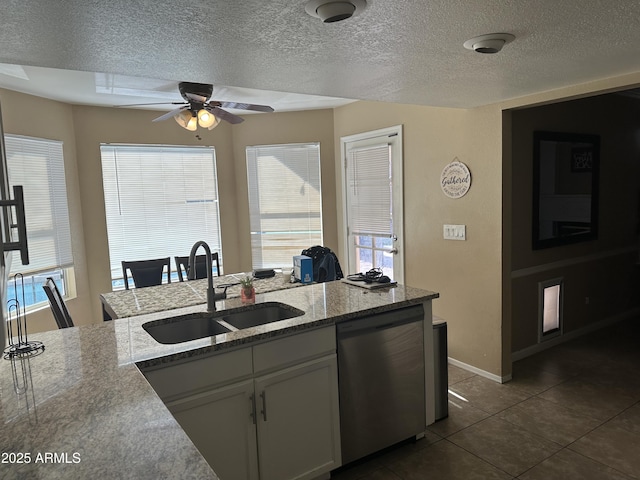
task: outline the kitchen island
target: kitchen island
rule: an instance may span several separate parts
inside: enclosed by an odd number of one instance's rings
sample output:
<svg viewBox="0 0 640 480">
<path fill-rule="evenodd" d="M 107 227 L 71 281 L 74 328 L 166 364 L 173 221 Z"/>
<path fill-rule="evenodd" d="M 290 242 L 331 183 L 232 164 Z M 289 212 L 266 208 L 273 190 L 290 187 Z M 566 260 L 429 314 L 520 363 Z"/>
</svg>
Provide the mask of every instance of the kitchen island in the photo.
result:
<svg viewBox="0 0 640 480">
<path fill-rule="evenodd" d="M 277 322 L 177 344 L 159 344 L 141 327 L 145 323 L 177 315 L 204 311 L 206 306 L 200 304 L 171 310 L 124 318 L 101 324 L 48 332 L 30 337 L 46 344 L 42 355 L 19 361 L 2 360 L 0 367 L 0 420 L 2 424 L 1 451 L 11 456 L 0 467 L 2 478 L 173 478 L 218 478 L 213 472 L 139 370 L 165 365 L 244 346 L 265 343 L 277 338 L 332 325 L 340 321 L 419 304 L 425 305 L 425 317 L 431 318 L 431 300 L 438 297 L 438 293 L 402 286 L 371 291 L 351 286 L 338 281 L 258 294 L 255 303 L 270 302 L 283 303 L 304 311 L 304 315 Z M 242 306 L 239 297 L 217 302 L 218 309 L 230 309 Z M 35 461 L 39 456 L 50 454 L 50 462 Z M 19 454 L 24 462 L 17 463 Z"/>
</svg>

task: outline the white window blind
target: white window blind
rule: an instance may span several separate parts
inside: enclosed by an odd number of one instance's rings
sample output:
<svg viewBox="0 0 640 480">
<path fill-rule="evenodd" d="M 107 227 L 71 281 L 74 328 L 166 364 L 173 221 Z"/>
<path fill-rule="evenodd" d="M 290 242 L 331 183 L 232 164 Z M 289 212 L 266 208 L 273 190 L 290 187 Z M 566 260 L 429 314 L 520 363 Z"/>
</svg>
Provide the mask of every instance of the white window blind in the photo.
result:
<svg viewBox="0 0 640 480">
<path fill-rule="evenodd" d="M 188 256 L 195 241 L 204 240 L 222 259 L 215 152 L 213 147 L 190 147 L 143 145 L 102 145 L 101 150 L 106 218 L 112 279 L 122 279 L 121 260 L 130 261 L 172 257 L 172 273 L 176 272 L 173 256 Z M 197 253 L 204 254 L 202 249 Z"/>
<path fill-rule="evenodd" d="M 291 265 L 293 255 L 299 255 L 303 249 L 322 244 L 322 212 L 320 166 L 320 143 L 246 147 L 247 160 L 250 218 L 252 257 L 253 268 L 271 268 Z"/>
<path fill-rule="evenodd" d="M 19 272 L 25 274 L 45 271 L 72 266 L 73 261 L 64 166 L 63 149 L 63 142 L 29 137 L 6 135 L 5 140 L 9 182 L 12 185 L 22 185 L 25 199 L 25 213 L 30 261 L 29 265 L 23 265 L 15 255 L 10 274 Z"/>
<path fill-rule="evenodd" d="M 348 203 L 351 235 L 360 235 L 391 237 L 393 233 L 392 210 L 391 156 L 389 144 L 381 145 L 349 150 L 347 161 L 351 163 L 349 170 L 347 198 Z"/>
</svg>

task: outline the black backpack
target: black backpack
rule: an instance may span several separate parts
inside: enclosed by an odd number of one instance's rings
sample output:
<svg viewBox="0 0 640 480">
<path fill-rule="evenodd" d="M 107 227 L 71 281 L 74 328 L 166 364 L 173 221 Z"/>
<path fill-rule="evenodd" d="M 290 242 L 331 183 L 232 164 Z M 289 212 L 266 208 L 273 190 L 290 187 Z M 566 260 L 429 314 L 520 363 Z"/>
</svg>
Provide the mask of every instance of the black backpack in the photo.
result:
<svg viewBox="0 0 640 480">
<path fill-rule="evenodd" d="M 344 277 L 337 256 L 329 248 L 321 246 L 314 246 L 302 251 L 301 254 L 309 257 L 312 259 L 313 269 L 313 280 L 318 283 L 338 280 Z"/>
</svg>

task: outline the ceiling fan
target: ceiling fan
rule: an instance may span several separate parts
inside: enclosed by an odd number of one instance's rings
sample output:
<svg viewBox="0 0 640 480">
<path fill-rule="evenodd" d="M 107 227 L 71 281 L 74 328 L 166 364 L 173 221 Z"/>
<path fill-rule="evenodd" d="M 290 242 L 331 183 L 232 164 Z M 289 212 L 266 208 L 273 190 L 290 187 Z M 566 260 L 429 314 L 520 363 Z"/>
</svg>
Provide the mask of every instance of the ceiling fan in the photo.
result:
<svg viewBox="0 0 640 480">
<path fill-rule="evenodd" d="M 199 124 L 202 128 L 214 129 L 219 123 L 221 119 L 233 124 L 241 123 L 245 119 L 222 109 L 226 108 L 264 112 L 274 112 L 273 108 L 269 106 L 253 104 L 212 100 L 213 86 L 209 84 L 205 84 L 186 82 L 179 82 L 179 91 L 185 102 L 166 102 L 126 105 L 127 106 L 136 106 L 169 104 L 181 106 L 154 119 L 153 122 L 163 121 L 172 117 L 184 128 L 194 132 Z"/>
</svg>

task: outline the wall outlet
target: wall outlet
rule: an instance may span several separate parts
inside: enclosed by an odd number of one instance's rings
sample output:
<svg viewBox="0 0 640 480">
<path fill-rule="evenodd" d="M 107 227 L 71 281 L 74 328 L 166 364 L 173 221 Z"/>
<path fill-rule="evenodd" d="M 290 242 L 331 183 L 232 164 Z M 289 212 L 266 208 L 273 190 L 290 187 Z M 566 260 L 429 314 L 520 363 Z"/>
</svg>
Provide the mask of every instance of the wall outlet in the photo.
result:
<svg viewBox="0 0 640 480">
<path fill-rule="evenodd" d="M 450 240 L 466 240 L 466 225 L 451 225 L 445 224 L 443 227 L 443 238 Z"/>
</svg>

